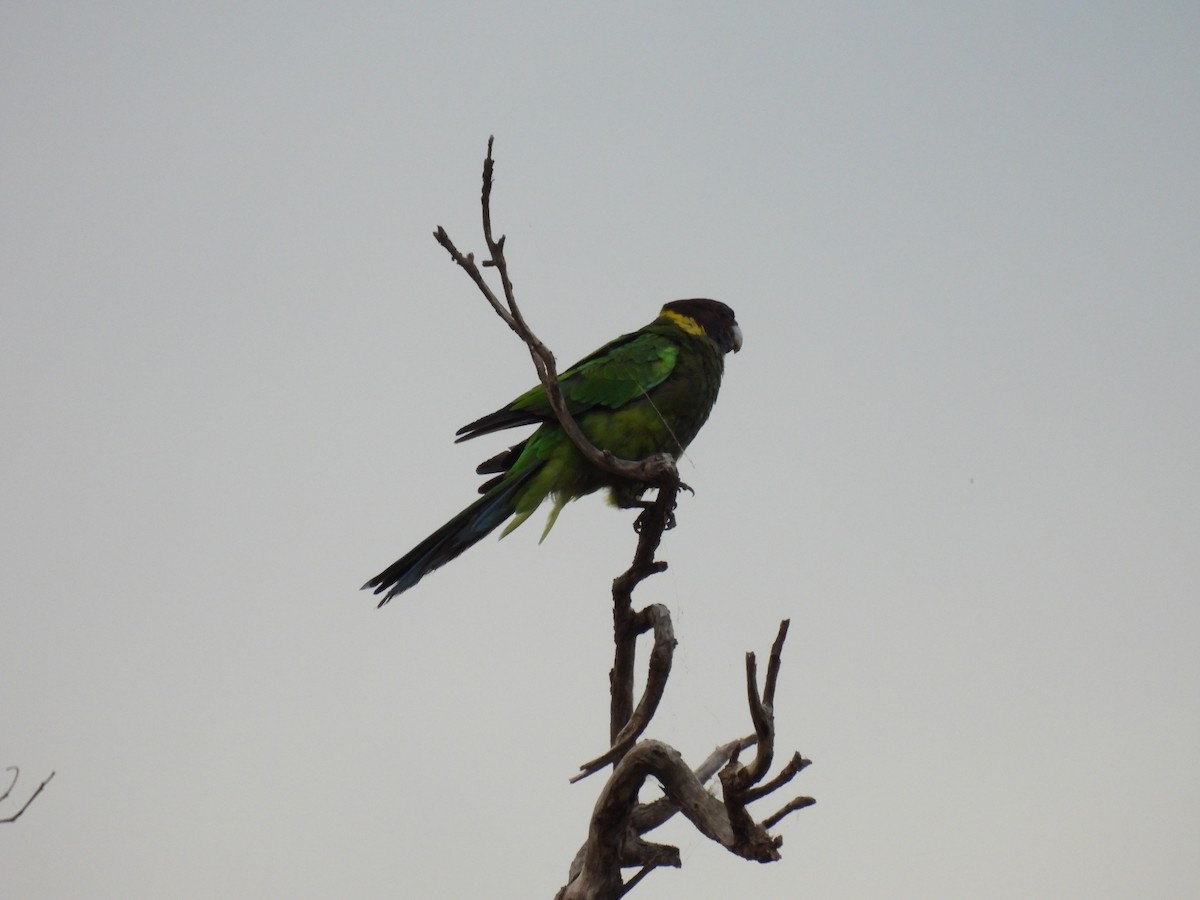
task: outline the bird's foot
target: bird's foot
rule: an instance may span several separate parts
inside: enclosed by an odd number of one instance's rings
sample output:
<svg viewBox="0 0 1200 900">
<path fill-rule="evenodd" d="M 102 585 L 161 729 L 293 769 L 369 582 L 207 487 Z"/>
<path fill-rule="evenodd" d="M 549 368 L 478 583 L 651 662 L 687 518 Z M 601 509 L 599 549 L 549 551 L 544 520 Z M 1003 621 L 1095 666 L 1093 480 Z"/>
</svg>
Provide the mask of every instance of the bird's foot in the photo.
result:
<svg viewBox="0 0 1200 900">
<path fill-rule="evenodd" d="M 633 526 L 636 533 L 640 535 L 654 510 L 655 502 L 640 501 L 634 505 L 641 507 L 642 511 L 634 521 Z M 674 506 L 667 514 L 664 530 L 671 530 L 677 525 Z"/>
</svg>

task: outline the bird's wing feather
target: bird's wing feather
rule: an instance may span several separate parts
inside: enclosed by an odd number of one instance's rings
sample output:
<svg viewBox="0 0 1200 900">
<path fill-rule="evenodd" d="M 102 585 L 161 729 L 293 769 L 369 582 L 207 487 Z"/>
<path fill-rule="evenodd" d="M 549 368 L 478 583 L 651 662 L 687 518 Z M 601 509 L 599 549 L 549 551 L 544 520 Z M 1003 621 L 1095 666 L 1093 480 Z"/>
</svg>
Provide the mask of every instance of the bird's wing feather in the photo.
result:
<svg viewBox="0 0 1200 900">
<path fill-rule="evenodd" d="M 643 395 L 666 379 L 674 368 L 679 351 L 679 345 L 667 337 L 653 332 L 640 332 L 612 343 L 569 369 L 561 378 L 563 392 L 573 413 L 597 406 L 616 409 Z M 549 407 L 542 390 L 539 401 Z"/>
<path fill-rule="evenodd" d="M 616 339 L 574 365 L 560 375 L 560 384 L 570 412 L 575 415 L 598 406 L 616 410 L 664 382 L 674 368 L 679 351 L 678 344 L 665 335 L 646 331 L 639 331 Z M 506 406 L 459 429 L 459 441 L 500 430 L 550 420 L 553 415 L 545 390 L 539 384 Z"/>
</svg>

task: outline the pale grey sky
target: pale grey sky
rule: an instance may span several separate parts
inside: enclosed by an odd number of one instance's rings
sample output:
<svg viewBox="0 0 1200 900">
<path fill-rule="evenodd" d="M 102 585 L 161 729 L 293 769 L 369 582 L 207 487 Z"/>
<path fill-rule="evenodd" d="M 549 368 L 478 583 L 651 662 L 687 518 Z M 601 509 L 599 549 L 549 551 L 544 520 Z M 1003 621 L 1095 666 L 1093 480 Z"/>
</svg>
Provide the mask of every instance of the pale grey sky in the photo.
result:
<svg viewBox="0 0 1200 900">
<path fill-rule="evenodd" d="M 744 651 L 766 652 L 780 617 L 794 621 L 778 697 L 779 745 L 815 760 L 795 784 L 819 804 L 784 821 L 781 864 L 745 864 L 679 826 L 685 868 L 653 874 L 634 897 L 1185 898 L 1200 896 L 1200 297 L 1200 8 L 1193 3 L 515 4 L 70 4 L 10 3 L 0 15 L 0 398 L 4 440 L 0 645 L 0 766 L 22 765 L 19 800 L 52 768 L 59 774 L 17 825 L 0 826 L 0 883 L 11 898 L 552 897 L 583 835 L 599 781 L 567 784 L 576 766 L 604 748 L 610 651 L 608 585 L 633 548 L 629 517 L 592 498 L 571 506 L 540 548 L 535 526 L 478 547 L 381 611 L 355 588 L 472 499 L 475 463 L 504 445 L 500 438 L 453 446 L 453 430 L 533 384 L 529 359 L 429 235 L 438 223 L 477 250 L 479 169 L 488 133 L 497 135 L 496 214 L 528 318 L 565 363 L 648 321 L 669 298 L 712 295 L 736 308 L 747 345 L 728 365 L 721 401 L 683 466 L 694 488 L 662 550 L 672 567 L 639 597 L 670 605 L 681 644 L 667 698 L 651 732 L 695 759 L 749 728 L 740 679 Z"/>
</svg>

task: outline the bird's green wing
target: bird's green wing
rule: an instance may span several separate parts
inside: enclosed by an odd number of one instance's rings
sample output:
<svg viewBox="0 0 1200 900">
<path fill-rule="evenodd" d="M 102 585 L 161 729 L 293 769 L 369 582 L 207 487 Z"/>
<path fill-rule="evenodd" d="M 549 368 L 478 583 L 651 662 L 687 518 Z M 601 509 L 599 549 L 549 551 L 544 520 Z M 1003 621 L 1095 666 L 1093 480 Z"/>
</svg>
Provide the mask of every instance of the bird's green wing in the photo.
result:
<svg viewBox="0 0 1200 900">
<path fill-rule="evenodd" d="M 645 394 L 664 381 L 674 369 L 680 348 L 669 336 L 652 331 L 642 330 L 616 339 L 574 365 L 560 375 L 560 384 L 570 412 L 576 416 L 595 407 L 617 409 Z M 507 406 L 459 429 L 459 441 L 503 429 L 546 421 L 554 417 L 544 388 L 540 384 L 519 397 Z"/>
<path fill-rule="evenodd" d="M 568 369 L 560 378 L 564 395 L 573 414 L 598 406 L 616 409 L 645 394 L 666 379 L 674 368 L 679 352 L 679 344 L 662 334 L 644 331 L 635 333 L 627 340 L 614 342 Z M 528 408 L 544 409 L 549 414 L 549 401 L 540 385 L 510 406 L 516 409 L 527 408 L 521 401 L 528 397 Z"/>
</svg>

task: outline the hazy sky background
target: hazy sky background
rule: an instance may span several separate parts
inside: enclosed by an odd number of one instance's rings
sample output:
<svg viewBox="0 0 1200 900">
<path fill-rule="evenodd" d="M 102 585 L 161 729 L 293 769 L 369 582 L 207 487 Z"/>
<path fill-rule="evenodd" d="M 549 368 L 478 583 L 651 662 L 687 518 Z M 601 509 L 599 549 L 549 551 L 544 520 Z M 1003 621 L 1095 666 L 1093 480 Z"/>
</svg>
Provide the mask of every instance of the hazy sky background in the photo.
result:
<svg viewBox="0 0 1200 900">
<path fill-rule="evenodd" d="M 796 748 L 815 761 L 793 784 L 819 804 L 782 822 L 783 862 L 746 864 L 682 826 L 655 835 L 681 845 L 685 868 L 653 874 L 633 897 L 1192 898 L 1200 893 L 1200 16 L 1196 3 L 652 3 L 206 4 L 17 2 L 0 11 L 0 411 L 3 433 L 0 600 L 0 766 L 23 766 L 8 812 L 52 769 L 59 773 L 19 823 L 0 827 L 0 892 L 9 898 L 552 897 L 584 835 L 600 780 L 567 784 L 577 765 L 605 749 L 611 581 L 632 553 L 631 517 L 590 498 L 570 507 L 540 548 L 538 524 L 481 545 L 381 611 L 356 587 L 465 505 L 475 492 L 474 466 L 510 436 L 453 446 L 453 430 L 525 390 L 535 378 L 526 354 L 429 235 L 441 223 L 464 248 L 480 249 L 477 188 L 487 135 L 497 135 L 496 215 L 527 317 L 565 364 L 651 319 L 664 300 L 706 294 L 733 305 L 746 335 L 713 416 L 682 467 L 693 487 L 662 550 L 672 567 L 639 594 L 671 607 L 680 644 L 667 697 L 651 731 L 695 761 L 749 728 L 741 675 L 745 650 L 766 652 L 781 617 L 793 619 L 777 704 L 781 757 Z"/>
</svg>

